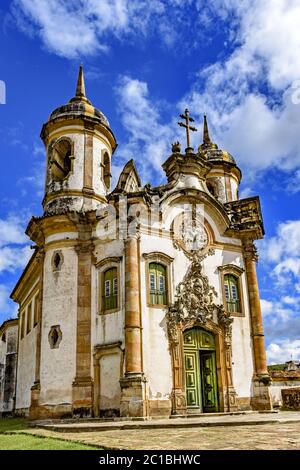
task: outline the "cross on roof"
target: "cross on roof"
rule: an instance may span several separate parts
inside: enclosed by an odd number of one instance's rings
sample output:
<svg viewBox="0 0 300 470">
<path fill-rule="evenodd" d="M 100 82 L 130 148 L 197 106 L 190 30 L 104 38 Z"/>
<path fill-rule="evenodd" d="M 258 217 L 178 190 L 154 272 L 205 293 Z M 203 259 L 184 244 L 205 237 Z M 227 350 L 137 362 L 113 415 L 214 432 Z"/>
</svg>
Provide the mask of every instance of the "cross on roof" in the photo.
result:
<svg viewBox="0 0 300 470">
<path fill-rule="evenodd" d="M 186 130 L 187 147 L 186 150 L 187 153 L 192 151 L 193 149 L 190 145 L 190 131 L 197 131 L 196 127 L 190 126 L 190 122 L 194 122 L 194 119 L 190 116 L 189 111 L 186 107 L 184 114 L 180 114 L 180 118 L 184 119 L 186 123 L 178 122 L 178 125 L 185 128 Z"/>
</svg>

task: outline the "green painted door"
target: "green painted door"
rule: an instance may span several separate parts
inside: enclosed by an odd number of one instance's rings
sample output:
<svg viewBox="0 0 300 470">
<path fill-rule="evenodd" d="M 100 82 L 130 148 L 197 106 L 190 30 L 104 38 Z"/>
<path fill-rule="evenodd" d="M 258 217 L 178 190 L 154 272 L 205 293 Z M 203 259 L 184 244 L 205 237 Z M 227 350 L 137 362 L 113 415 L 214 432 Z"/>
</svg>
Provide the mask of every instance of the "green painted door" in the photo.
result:
<svg viewBox="0 0 300 470">
<path fill-rule="evenodd" d="M 215 345 L 214 336 L 210 333 L 199 328 L 193 328 L 193 329 L 185 331 L 183 336 L 184 342 L 184 357 L 185 373 L 186 393 L 187 405 L 191 412 L 209 412 L 218 411 L 218 397 L 215 358 Z"/>
<path fill-rule="evenodd" d="M 201 378 L 202 398 L 203 408 L 203 412 L 214 412 L 218 411 L 217 381 L 216 378 L 215 356 L 215 352 L 208 352 L 200 351 L 200 360 Z"/>
</svg>

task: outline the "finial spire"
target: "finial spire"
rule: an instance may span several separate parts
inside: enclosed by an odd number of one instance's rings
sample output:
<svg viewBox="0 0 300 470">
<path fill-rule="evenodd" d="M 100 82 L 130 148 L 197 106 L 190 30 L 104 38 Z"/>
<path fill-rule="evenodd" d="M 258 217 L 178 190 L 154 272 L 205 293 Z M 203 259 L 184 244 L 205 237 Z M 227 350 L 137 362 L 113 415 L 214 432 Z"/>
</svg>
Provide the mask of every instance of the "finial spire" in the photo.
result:
<svg viewBox="0 0 300 470">
<path fill-rule="evenodd" d="M 211 140 L 209 134 L 207 119 L 206 114 L 204 114 L 204 118 L 203 135 L 203 143 L 206 144 L 211 144 Z"/>
<path fill-rule="evenodd" d="M 85 91 L 85 87 L 83 70 L 82 63 L 79 68 L 79 72 L 78 77 L 76 91 L 76 97 L 86 98 Z"/>
</svg>

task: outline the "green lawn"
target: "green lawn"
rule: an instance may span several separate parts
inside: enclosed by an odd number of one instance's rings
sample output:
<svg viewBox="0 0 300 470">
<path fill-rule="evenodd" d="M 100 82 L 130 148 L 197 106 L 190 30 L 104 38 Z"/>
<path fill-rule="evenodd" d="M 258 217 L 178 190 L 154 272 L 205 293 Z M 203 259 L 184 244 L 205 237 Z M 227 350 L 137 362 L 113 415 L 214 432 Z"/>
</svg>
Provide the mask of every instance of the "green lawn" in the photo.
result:
<svg viewBox="0 0 300 470">
<path fill-rule="evenodd" d="M 0 418 L 0 450 L 91 450 L 96 448 L 86 445 L 58 439 L 39 437 L 22 434 L 22 432 L 28 428 L 28 420 L 17 418 Z"/>
</svg>

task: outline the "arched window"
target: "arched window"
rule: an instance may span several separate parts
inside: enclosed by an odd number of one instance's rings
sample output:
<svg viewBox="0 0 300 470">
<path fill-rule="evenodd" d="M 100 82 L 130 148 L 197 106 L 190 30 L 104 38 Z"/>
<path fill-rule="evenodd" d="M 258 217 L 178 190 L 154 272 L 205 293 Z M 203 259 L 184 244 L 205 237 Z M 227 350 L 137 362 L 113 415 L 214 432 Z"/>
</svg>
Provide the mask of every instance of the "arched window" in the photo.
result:
<svg viewBox="0 0 300 470">
<path fill-rule="evenodd" d="M 107 188 L 108 190 L 110 187 L 111 173 L 110 162 L 110 158 L 108 153 L 106 151 L 103 156 L 103 177 L 105 185 Z"/>
<path fill-rule="evenodd" d="M 225 274 L 224 277 L 224 286 L 225 296 L 227 307 L 227 311 L 232 312 L 241 312 L 241 302 L 239 288 L 239 281 L 237 277 L 231 274 Z"/>
<path fill-rule="evenodd" d="M 66 139 L 62 139 L 54 145 L 52 150 L 51 167 L 51 172 L 52 176 L 55 181 L 61 181 L 66 178 L 69 174 L 71 170 L 71 166 L 72 160 L 71 161 L 72 150 L 71 143 Z"/>
<path fill-rule="evenodd" d="M 213 196 L 217 198 L 218 194 L 218 192 L 215 184 L 211 182 L 207 182 L 207 187 L 209 191 Z"/>
<path fill-rule="evenodd" d="M 160 263 L 156 263 L 152 262 L 153 263 L 149 263 L 149 297 L 150 295 L 149 301 L 150 305 L 167 305 L 167 278 L 166 267 Z"/>
<path fill-rule="evenodd" d="M 102 295 L 103 299 L 103 304 L 104 310 L 110 310 L 118 308 L 118 278 L 117 267 L 112 268 L 108 269 L 104 272 L 103 277 L 103 287 L 102 285 L 103 293 Z"/>
</svg>

